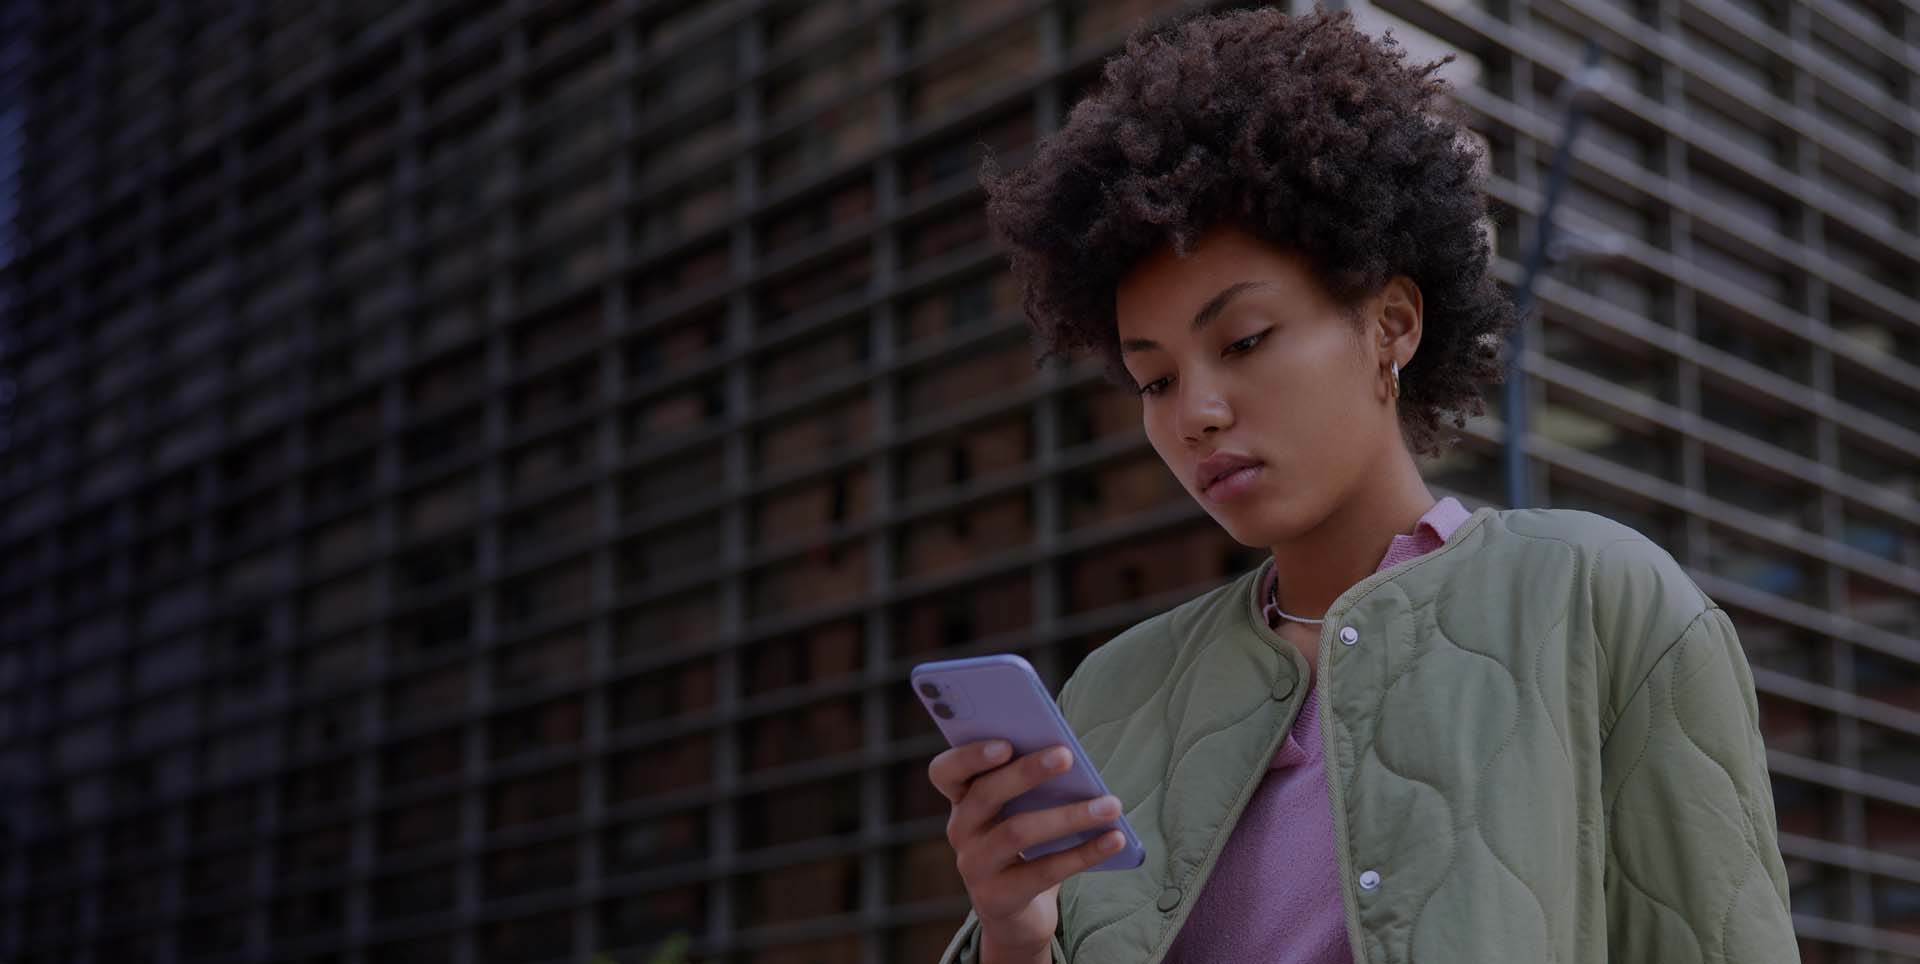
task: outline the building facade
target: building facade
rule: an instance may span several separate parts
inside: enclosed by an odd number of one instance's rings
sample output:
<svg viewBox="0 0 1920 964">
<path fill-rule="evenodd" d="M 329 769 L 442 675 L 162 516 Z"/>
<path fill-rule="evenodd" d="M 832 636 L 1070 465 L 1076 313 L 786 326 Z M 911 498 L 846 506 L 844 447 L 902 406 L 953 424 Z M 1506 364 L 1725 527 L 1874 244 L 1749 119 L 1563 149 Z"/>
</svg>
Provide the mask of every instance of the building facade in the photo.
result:
<svg viewBox="0 0 1920 964">
<path fill-rule="evenodd" d="M 0 956 L 12 962 L 700 961 L 874 964 L 933 960 L 968 909 L 925 764 L 944 744 L 905 682 L 915 662 L 1006 650 L 1028 656 L 1056 688 L 1084 654 L 1126 627 L 1258 564 L 1192 501 L 1146 443 L 1134 399 L 1104 388 L 1092 366 L 1036 370 L 1017 296 L 986 233 L 975 169 L 983 150 L 1018 165 L 1138 23 L 1195 6 L 1142 0 L 482 2 L 175 2 L 15 3 L 6 10 L 13 192 L 0 320 Z M 1920 9 L 1910 0 L 1382 0 L 1355 9 L 1421 56 L 1457 55 L 1448 70 L 1488 147 L 1500 275 L 1516 284 L 1562 122 L 1556 91 L 1597 38 L 1612 82 L 1584 128 L 1557 221 L 1572 242 L 1540 281 L 1524 359 L 1532 503 L 1602 511 L 1656 538 L 1734 618 L 1754 669 L 1805 961 L 1920 960 Z M 1498 406 L 1427 474 L 1471 506 L 1503 503 Z"/>
</svg>

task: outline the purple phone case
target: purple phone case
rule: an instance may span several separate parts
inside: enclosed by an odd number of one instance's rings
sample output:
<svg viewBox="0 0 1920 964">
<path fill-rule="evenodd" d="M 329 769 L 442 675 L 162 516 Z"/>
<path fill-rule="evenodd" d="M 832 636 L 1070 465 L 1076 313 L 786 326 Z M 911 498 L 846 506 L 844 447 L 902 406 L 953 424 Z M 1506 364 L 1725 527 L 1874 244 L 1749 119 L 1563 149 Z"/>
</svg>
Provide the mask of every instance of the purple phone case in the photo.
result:
<svg viewBox="0 0 1920 964">
<path fill-rule="evenodd" d="M 1005 739 L 1013 746 L 1011 760 L 1057 744 L 1069 746 L 1075 759 L 1069 770 L 1013 798 L 1002 808 L 1001 817 L 1092 799 L 1110 792 L 1031 664 L 1018 654 L 996 654 L 977 657 L 921 663 L 912 669 L 909 679 L 915 693 L 952 746 L 990 739 Z M 1124 870 L 1139 866 L 1144 860 L 1144 847 L 1122 813 L 1105 826 L 1071 833 L 1020 852 L 1028 860 L 1070 848 L 1109 830 L 1118 828 L 1126 838 L 1123 848 L 1089 870 Z M 936 702 L 946 703 L 953 712 L 952 718 L 943 718 L 933 709 Z M 922 690 L 927 683 L 939 688 L 937 699 Z"/>
</svg>

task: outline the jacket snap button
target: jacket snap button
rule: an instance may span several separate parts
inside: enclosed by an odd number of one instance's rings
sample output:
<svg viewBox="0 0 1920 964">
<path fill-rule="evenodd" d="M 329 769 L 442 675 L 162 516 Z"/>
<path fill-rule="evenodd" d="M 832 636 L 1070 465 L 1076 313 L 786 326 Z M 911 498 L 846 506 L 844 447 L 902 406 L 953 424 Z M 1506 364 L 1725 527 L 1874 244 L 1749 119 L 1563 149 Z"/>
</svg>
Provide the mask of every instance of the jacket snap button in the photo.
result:
<svg viewBox="0 0 1920 964">
<path fill-rule="evenodd" d="M 1347 645 L 1353 645 L 1357 642 L 1359 635 L 1357 630 L 1351 626 L 1344 626 L 1340 632 L 1340 637 L 1343 643 Z"/>
<path fill-rule="evenodd" d="M 1162 892 L 1157 903 L 1158 908 L 1163 911 L 1170 911 L 1177 907 L 1181 899 L 1182 891 L 1176 886 L 1167 886 Z"/>
<path fill-rule="evenodd" d="M 1290 697 L 1294 691 L 1296 685 L 1293 679 L 1285 677 L 1275 679 L 1272 689 L 1272 695 L 1275 700 L 1283 701 Z"/>
<path fill-rule="evenodd" d="M 1380 880 L 1380 875 L 1375 871 L 1370 869 L 1363 872 L 1359 878 L 1359 883 L 1362 889 L 1370 891 L 1378 887 Z"/>
</svg>

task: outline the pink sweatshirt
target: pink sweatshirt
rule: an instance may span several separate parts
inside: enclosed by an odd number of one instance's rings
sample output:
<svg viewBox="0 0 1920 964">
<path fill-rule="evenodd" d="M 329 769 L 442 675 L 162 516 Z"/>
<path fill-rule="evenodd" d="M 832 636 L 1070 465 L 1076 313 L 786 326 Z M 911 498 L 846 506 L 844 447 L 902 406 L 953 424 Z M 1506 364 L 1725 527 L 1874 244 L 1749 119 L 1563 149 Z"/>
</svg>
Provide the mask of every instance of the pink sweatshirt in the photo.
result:
<svg viewBox="0 0 1920 964">
<path fill-rule="evenodd" d="M 1317 686 L 1310 686 L 1296 720 L 1236 825 L 1166 959 L 1169 964 L 1219 964 L 1223 962 L 1259 962 L 1263 964 L 1352 964 L 1337 876 L 1338 870 L 1318 718 Z M 1396 533 L 1376 572 L 1439 547 L 1471 513 L 1452 497 L 1439 500 L 1420 520 L 1412 535 Z M 1257 600 L 1272 626 L 1282 621 L 1267 600 L 1273 572 L 1257 588 Z"/>
</svg>

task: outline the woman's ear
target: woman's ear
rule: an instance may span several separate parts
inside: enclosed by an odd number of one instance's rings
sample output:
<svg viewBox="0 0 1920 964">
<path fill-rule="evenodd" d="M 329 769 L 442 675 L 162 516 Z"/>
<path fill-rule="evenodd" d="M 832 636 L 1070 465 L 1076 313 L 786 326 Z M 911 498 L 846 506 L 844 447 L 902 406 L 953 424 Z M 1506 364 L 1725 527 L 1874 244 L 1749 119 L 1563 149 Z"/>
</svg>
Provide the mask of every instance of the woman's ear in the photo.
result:
<svg viewBox="0 0 1920 964">
<path fill-rule="evenodd" d="M 1422 336 L 1422 303 L 1420 290 L 1410 277 L 1402 274 L 1390 278 L 1376 299 L 1376 315 L 1374 327 L 1377 347 L 1384 359 L 1398 360 L 1404 369 L 1417 351 Z"/>
</svg>

